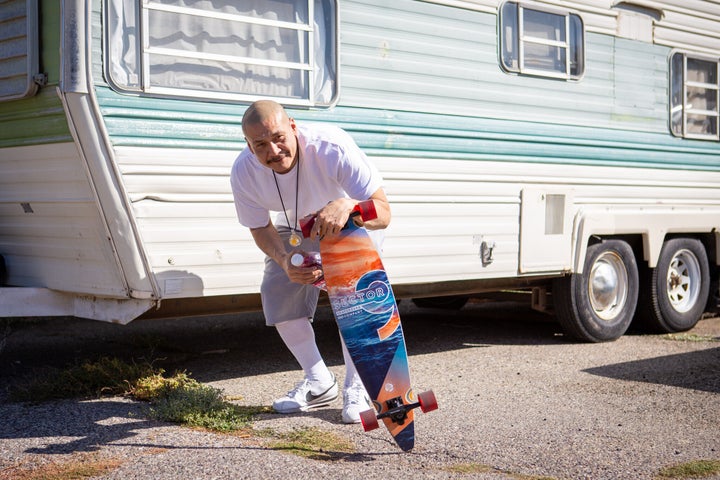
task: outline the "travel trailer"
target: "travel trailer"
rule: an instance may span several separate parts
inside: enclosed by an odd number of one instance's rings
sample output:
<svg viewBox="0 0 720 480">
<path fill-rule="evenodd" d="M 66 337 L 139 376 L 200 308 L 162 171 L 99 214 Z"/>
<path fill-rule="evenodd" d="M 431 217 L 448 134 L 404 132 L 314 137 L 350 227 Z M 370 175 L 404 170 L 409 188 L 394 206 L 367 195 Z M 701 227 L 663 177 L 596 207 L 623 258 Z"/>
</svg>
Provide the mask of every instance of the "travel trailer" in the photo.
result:
<svg viewBox="0 0 720 480">
<path fill-rule="evenodd" d="M 72 316 L 123 323 L 139 317 L 214 314 L 258 309 L 263 257 L 246 229 L 237 223 L 229 181 L 230 165 L 245 145 L 239 121 L 248 103 L 263 97 L 278 100 L 298 122 L 330 122 L 347 130 L 382 172 L 394 214 L 382 255 L 397 297 L 435 306 L 498 292 L 524 292 L 534 308 L 552 312 L 570 336 L 595 343 L 623 336 L 633 320 L 651 331 L 674 332 L 692 328 L 704 312 L 717 306 L 720 233 L 720 157 L 719 116 L 720 3 L 695 0 L 434 0 L 1 0 L 0 9 L 0 316 Z"/>
</svg>

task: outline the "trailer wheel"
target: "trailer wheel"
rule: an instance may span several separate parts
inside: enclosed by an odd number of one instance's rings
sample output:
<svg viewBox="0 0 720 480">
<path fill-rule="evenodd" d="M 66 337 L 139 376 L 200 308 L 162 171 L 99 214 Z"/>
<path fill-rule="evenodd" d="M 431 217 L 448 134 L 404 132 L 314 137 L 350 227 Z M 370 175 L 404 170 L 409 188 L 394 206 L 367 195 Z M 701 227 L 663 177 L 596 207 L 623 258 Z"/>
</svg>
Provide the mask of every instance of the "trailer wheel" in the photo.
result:
<svg viewBox="0 0 720 480">
<path fill-rule="evenodd" d="M 637 264 L 632 249 L 626 242 L 619 240 L 607 240 L 588 247 L 583 272 L 556 279 L 553 284 L 553 297 L 554 305 L 559 322 L 567 334 L 582 341 L 599 342 L 615 340 L 626 332 L 632 321 L 637 304 L 639 280 Z"/>
<path fill-rule="evenodd" d="M 710 288 L 709 264 L 705 248 L 699 240 L 687 238 L 675 238 L 665 242 L 662 248 L 657 266 L 649 271 L 642 288 L 638 313 L 638 320 L 646 329 L 657 332 L 670 333 L 688 330 L 695 326 L 701 317 L 707 304 Z"/>
</svg>

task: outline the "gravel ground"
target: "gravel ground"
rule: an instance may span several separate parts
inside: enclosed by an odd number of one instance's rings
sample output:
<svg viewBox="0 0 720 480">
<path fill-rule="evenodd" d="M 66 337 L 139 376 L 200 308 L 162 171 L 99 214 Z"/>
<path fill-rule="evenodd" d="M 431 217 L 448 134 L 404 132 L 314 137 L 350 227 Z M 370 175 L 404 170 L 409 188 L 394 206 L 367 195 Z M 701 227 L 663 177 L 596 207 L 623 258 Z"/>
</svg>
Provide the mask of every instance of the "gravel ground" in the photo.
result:
<svg viewBox="0 0 720 480">
<path fill-rule="evenodd" d="M 278 433 L 311 426 L 337 435 L 355 445 L 354 453 L 329 452 L 326 459 L 302 458 L 272 446 L 263 437 L 222 435 L 148 420 L 146 404 L 119 397 L 34 404 L 9 404 L 0 388 L 0 478 L 21 478 L 34 468 L 76 460 L 107 461 L 110 466 L 98 479 L 378 478 L 429 478 L 532 479 L 654 479 L 663 467 L 696 460 L 720 460 L 720 318 L 703 319 L 691 333 L 694 341 L 669 340 L 666 336 L 627 335 L 612 343 L 580 344 L 566 341 L 555 323 L 516 304 L 472 304 L 457 312 L 421 310 L 403 301 L 401 309 L 416 391 L 434 389 L 441 409 L 416 416 L 416 446 L 412 453 L 401 453 L 383 428 L 365 434 L 360 426 L 340 423 L 340 403 L 299 415 L 263 414 L 254 424 L 256 429 L 270 428 Z M 244 405 L 268 405 L 287 390 L 301 375 L 289 354 L 258 315 L 139 321 L 125 327 L 75 319 L 48 319 L 0 325 L 0 387 L 5 386 L 46 365 L 61 366 L 104 355 L 130 359 L 151 358 L 168 371 L 184 370 L 200 381 L 218 387 Z M 336 327 L 327 309 L 322 309 L 315 324 L 320 347 L 333 371 L 342 380 L 344 372 Z"/>
</svg>

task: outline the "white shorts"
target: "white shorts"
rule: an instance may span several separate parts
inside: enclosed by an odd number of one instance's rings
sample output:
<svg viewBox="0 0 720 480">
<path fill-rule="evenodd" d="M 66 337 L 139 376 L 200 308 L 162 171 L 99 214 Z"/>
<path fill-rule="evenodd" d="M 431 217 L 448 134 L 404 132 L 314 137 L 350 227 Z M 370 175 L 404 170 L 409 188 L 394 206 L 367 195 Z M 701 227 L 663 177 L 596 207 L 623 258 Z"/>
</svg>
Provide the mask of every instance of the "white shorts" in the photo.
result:
<svg viewBox="0 0 720 480">
<path fill-rule="evenodd" d="M 316 309 L 320 290 L 311 284 L 301 284 L 290 281 L 285 271 L 270 257 L 266 257 L 263 280 L 261 286 L 261 296 L 263 312 L 266 320 L 266 325 L 271 326 L 286 321 L 304 317 L 312 320 Z M 308 252 L 313 251 L 319 251 L 319 241 L 305 238 L 299 247 L 294 247 Z M 291 231 L 285 227 L 278 227 L 278 231 L 287 248 L 291 248 L 288 242 Z"/>
<path fill-rule="evenodd" d="M 305 317 L 312 321 L 317 305 L 320 290 L 311 284 L 301 284 L 290 281 L 285 271 L 270 257 L 266 257 L 264 274 L 261 286 L 261 298 L 263 311 L 267 325 L 272 326 L 285 321 Z M 304 238 L 302 244 L 297 248 L 307 252 L 319 251 L 319 240 Z M 374 230 L 368 232 L 378 251 L 382 252 L 381 248 L 384 238 L 384 230 Z M 277 227 L 280 236 L 286 244 L 286 248 L 291 248 L 288 242 L 291 232 L 287 227 Z"/>
</svg>

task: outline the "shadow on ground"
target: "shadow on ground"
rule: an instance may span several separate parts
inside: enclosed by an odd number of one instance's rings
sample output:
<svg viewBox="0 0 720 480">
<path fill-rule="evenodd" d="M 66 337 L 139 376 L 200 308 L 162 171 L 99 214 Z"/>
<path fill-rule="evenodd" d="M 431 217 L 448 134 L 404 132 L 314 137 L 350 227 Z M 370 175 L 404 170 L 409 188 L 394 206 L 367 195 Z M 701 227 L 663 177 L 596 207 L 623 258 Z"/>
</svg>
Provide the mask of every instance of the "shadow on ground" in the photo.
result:
<svg viewBox="0 0 720 480">
<path fill-rule="evenodd" d="M 185 369 L 188 363 L 213 362 L 217 365 L 199 381 L 213 381 L 297 369 L 297 364 L 272 328 L 265 327 L 261 313 L 208 317 L 138 320 L 124 326 L 70 317 L 23 320 L 4 320 L 4 346 L 0 351 L 0 383 L 7 385 L 30 374 L 49 367 L 61 368 L 105 357 L 116 357 L 125 361 L 150 361 L 169 372 Z M 535 312 L 523 304 L 511 302 L 484 304 L 469 304 L 461 310 L 422 309 L 405 300 L 400 306 L 409 354 L 423 354 L 488 345 L 538 345 L 563 343 L 559 327 L 551 321 L 552 317 Z M 329 365 L 341 365 L 342 361 L 338 331 L 329 308 L 321 307 L 317 312 L 315 326 L 317 340 Z"/>
<path fill-rule="evenodd" d="M 703 350 L 620 363 L 584 370 L 585 373 L 621 380 L 651 383 L 710 392 L 715 393 L 720 393 L 720 347 Z"/>
</svg>

